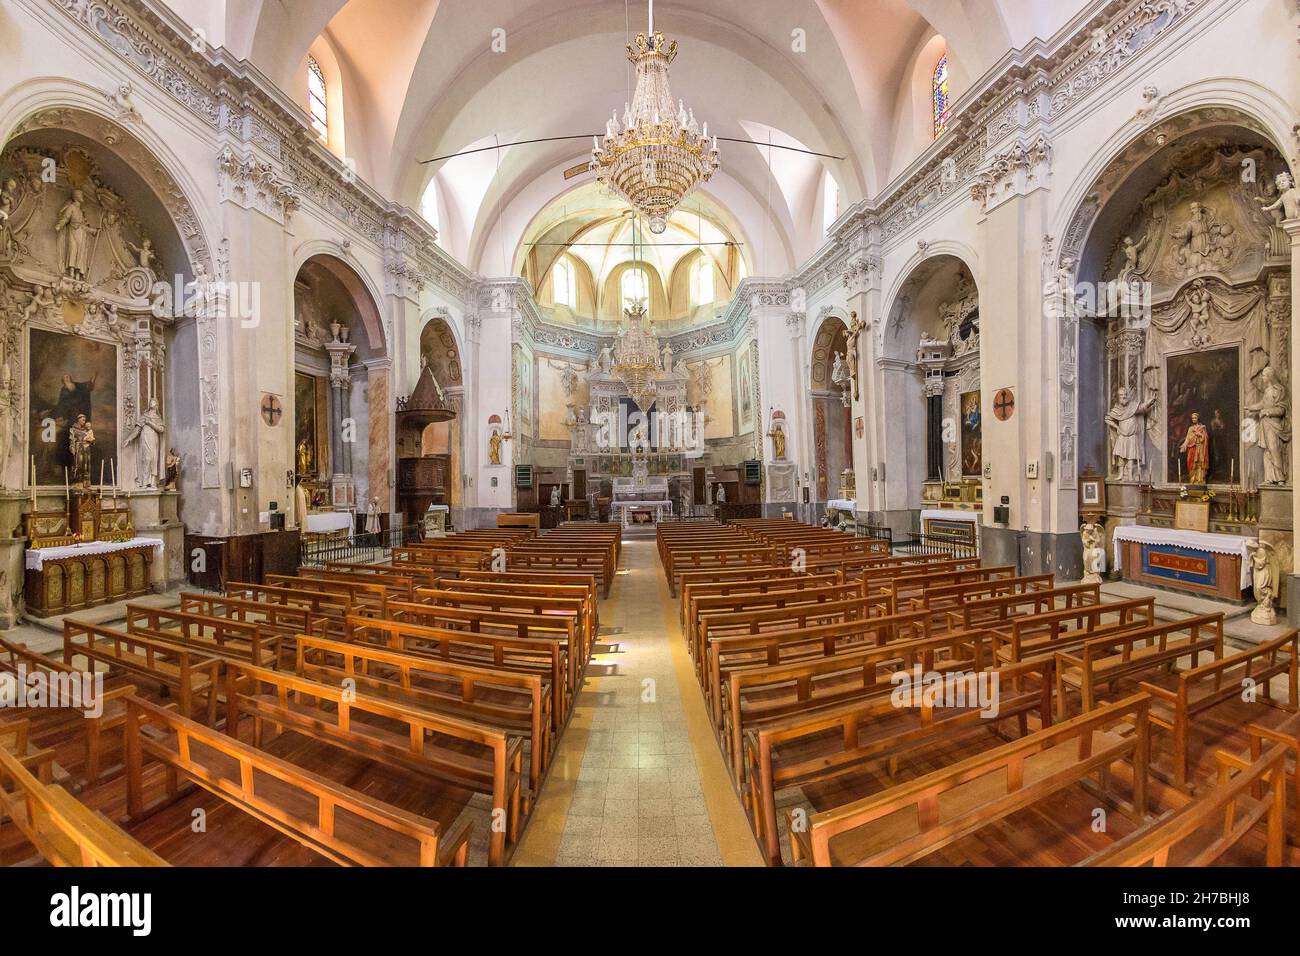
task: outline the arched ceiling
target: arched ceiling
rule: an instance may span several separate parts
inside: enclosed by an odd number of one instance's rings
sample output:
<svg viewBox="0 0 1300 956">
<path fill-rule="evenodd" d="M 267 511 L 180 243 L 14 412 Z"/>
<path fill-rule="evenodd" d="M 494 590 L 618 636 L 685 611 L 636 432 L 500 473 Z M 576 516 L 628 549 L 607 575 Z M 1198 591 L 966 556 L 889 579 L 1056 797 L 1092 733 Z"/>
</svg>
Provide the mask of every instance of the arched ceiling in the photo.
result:
<svg viewBox="0 0 1300 956">
<path fill-rule="evenodd" d="M 458 152 L 477 144 L 600 132 L 610 112 L 630 97 L 631 70 L 623 47 L 646 23 L 646 0 L 217 0 L 205 8 L 194 0 L 168 0 L 184 18 L 209 18 L 208 30 L 292 95 L 298 88 L 307 49 L 322 35 L 330 41 L 344 74 L 347 150 L 361 176 L 386 195 L 413 207 L 441 164 L 423 165 L 418 161 Z M 925 143 L 893 138 L 918 51 L 939 34 L 946 43 L 957 96 L 1011 49 L 1051 35 L 1083 6 L 1082 0 L 662 0 L 656 7 L 656 26 L 681 46 L 672 70 L 672 88 L 718 136 L 759 139 L 755 129 L 835 158 L 817 160 L 836 179 L 844 206 L 877 192 Z M 587 158 L 591 142 L 579 138 L 485 153 L 491 165 L 469 208 L 459 209 L 447 248 L 473 269 L 505 266 L 519 234 L 535 213 L 572 186 L 559 172 Z M 811 254 L 823 239 L 811 171 L 791 174 L 790 164 L 771 162 L 764 146 L 722 143 L 722 170 L 710 187 L 754 239 L 757 269 L 778 270 Z M 527 190 L 531 209 L 510 209 Z"/>
</svg>

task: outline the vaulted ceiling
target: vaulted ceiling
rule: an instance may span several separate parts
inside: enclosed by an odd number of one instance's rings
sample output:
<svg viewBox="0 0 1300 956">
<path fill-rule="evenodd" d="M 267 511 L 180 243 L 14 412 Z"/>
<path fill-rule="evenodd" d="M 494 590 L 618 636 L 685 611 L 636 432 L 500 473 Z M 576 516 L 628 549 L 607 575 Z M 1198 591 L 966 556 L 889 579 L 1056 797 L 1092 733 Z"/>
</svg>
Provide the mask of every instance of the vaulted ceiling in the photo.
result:
<svg viewBox="0 0 1300 956">
<path fill-rule="evenodd" d="M 359 174 L 387 195 L 416 208 L 427 182 L 445 166 L 419 162 L 481 145 L 597 132 L 630 95 L 631 71 L 623 46 L 647 23 L 644 0 L 171 0 L 179 14 L 256 67 L 298 102 L 305 102 L 305 56 L 314 44 L 329 43 L 345 89 L 346 155 L 355 160 Z M 954 92 L 959 95 L 1010 50 L 1052 35 L 1084 5 L 1080 0 L 670 0 L 656 4 L 656 26 L 681 46 L 672 70 L 673 91 L 719 136 L 792 143 L 835 158 L 817 158 L 838 184 L 843 206 L 882 189 L 929 142 L 916 83 L 946 46 Z M 590 140 L 561 140 L 486 152 L 465 168 L 472 187 L 446 179 L 450 249 L 473 269 L 507 272 L 524 231 L 538 210 L 573 186 L 561 172 L 588 157 Z M 758 273 L 777 274 L 813 252 L 823 237 L 821 205 L 811 200 L 808 170 L 799 171 L 768 147 L 724 142 L 722 170 L 708 186 L 709 200 L 727 208 L 752 240 L 752 262 Z"/>
</svg>

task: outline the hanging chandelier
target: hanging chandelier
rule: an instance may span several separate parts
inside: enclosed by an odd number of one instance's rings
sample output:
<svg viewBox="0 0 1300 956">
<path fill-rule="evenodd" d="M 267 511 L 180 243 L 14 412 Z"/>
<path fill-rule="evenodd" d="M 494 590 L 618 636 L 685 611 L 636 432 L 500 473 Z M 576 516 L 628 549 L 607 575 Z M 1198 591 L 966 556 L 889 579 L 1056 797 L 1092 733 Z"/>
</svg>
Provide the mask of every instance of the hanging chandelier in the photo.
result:
<svg viewBox="0 0 1300 956">
<path fill-rule="evenodd" d="M 677 43 L 654 29 L 653 4 L 650 0 L 648 35 L 639 32 L 626 51 L 636 69 L 636 85 L 632 104 L 626 104 L 621 120 L 616 110 L 608 122 L 603 141 L 593 136 L 592 165 L 598 181 L 612 189 L 648 219 L 651 232 L 661 235 L 666 229 L 668 215 L 692 190 L 709 179 L 720 163 L 716 136 L 710 141 L 705 123 L 702 130 L 692 113 L 678 100 L 675 106 L 669 84 L 669 66 L 677 52 Z"/>
<path fill-rule="evenodd" d="M 643 302 L 633 301 L 624 310 L 629 325 L 619 336 L 614 345 L 612 372 L 626 387 L 630 395 L 642 412 L 648 412 L 655 399 L 659 355 L 657 338 L 641 325 L 646 316 L 646 309 Z"/>
</svg>

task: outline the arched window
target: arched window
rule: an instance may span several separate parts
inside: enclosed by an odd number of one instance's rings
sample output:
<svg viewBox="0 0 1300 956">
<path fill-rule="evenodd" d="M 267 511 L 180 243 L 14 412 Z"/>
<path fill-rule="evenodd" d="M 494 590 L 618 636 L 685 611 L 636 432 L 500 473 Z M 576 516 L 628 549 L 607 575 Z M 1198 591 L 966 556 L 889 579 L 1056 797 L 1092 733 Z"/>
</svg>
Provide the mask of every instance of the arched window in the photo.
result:
<svg viewBox="0 0 1300 956">
<path fill-rule="evenodd" d="M 437 178 L 430 180 L 421 196 L 420 205 L 420 214 L 435 230 L 439 230 L 437 190 Z"/>
<path fill-rule="evenodd" d="M 692 269 L 691 278 L 691 301 L 693 306 L 698 306 L 710 304 L 715 301 L 714 269 L 712 259 L 706 254 L 701 254 Z"/>
<path fill-rule="evenodd" d="M 323 73 L 315 58 L 308 55 L 308 110 L 312 127 L 322 141 L 328 141 L 328 118 L 326 85 Z"/>
<path fill-rule="evenodd" d="M 824 173 L 823 180 L 822 198 L 823 208 L 823 233 L 826 234 L 839 217 L 840 213 L 840 191 L 835 180 L 828 170 Z"/>
<path fill-rule="evenodd" d="M 562 256 L 555 264 L 552 269 L 553 302 L 558 305 L 563 304 L 571 309 L 576 308 L 576 272 L 573 264 L 566 256 Z"/>
<path fill-rule="evenodd" d="M 936 140 L 946 127 L 949 116 L 950 106 L 948 67 L 948 59 L 946 53 L 939 59 L 932 75 L 932 87 L 931 91 L 932 101 L 933 134 Z"/>
<path fill-rule="evenodd" d="M 628 268 L 622 275 L 620 281 L 621 294 L 625 306 L 629 304 L 628 300 L 635 302 L 648 302 L 648 282 L 645 272 L 639 268 Z"/>
</svg>

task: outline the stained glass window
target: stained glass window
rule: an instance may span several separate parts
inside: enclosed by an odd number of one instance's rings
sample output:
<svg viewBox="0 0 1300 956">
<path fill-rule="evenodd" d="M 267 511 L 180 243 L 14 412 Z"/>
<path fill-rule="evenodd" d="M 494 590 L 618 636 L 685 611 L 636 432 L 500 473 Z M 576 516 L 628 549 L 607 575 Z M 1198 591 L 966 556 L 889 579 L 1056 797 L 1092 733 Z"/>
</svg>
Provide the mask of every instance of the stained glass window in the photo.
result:
<svg viewBox="0 0 1300 956">
<path fill-rule="evenodd" d="M 936 139 L 945 129 L 949 118 L 950 102 L 948 79 L 948 61 L 945 53 L 937 63 L 932 76 L 932 102 L 933 134 Z"/>
<path fill-rule="evenodd" d="M 308 103 L 311 126 L 322 140 L 328 139 L 328 122 L 326 96 L 326 83 L 322 72 L 314 57 L 308 56 Z"/>
</svg>

